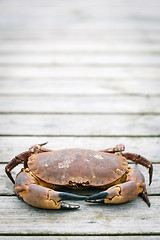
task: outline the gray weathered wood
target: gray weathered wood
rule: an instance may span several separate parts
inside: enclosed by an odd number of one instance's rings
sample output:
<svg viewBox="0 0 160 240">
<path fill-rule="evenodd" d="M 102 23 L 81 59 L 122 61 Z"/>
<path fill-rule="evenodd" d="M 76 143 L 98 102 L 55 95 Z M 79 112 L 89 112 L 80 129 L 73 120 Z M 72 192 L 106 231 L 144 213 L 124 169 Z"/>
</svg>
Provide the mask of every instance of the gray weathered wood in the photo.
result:
<svg viewBox="0 0 160 240">
<path fill-rule="evenodd" d="M 44 115 L 40 114 L 34 115 L 22 115 L 14 114 L 12 115 L 1 115 L 0 122 L 1 127 L 0 132 L 1 135 L 41 135 L 52 136 L 61 135 L 71 136 L 75 135 L 84 136 L 120 136 L 118 135 L 127 136 L 156 136 L 160 135 L 160 128 L 159 124 L 160 120 L 160 115 L 141 115 L 97 115 L 99 114 L 91 115 L 75 115 L 69 114 L 63 115 L 59 114 L 51 115 Z"/>
<path fill-rule="evenodd" d="M 81 54 L 83 57 L 83 54 L 90 54 L 91 57 L 94 54 L 114 54 L 113 56 L 120 54 L 126 54 L 136 56 L 140 54 L 150 54 L 151 58 L 155 54 L 159 54 L 160 50 L 160 45 L 158 42 L 153 44 L 153 42 L 145 42 L 141 43 L 141 42 L 135 43 L 137 42 L 132 42 L 116 41 L 118 42 L 109 41 L 108 44 L 102 39 L 100 44 L 92 38 L 92 41 L 68 41 L 61 39 L 59 41 L 47 39 L 42 41 L 41 40 L 35 41 L 21 41 L 17 39 L 16 44 L 10 40 L 6 41 L 0 40 L 0 52 L 2 57 L 2 54 L 11 56 L 17 54 L 25 55 L 26 57 L 32 54 L 39 54 L 41 57 L 41 54 L 49 54 L 53 56 L 55 54 Z"/>
<path fill-rule="evenodd" d="M 159 196 L 150 196 L 152 205 L 150 208 L 144 203 L 142 199 L 138 198 L 132 202 L 120 205 L 108 205 L 88 204 L 84 202 L 80 203 L 81 207 L 79 210 L 75 211 L 42 210 L 31 207 L 14 196 L 9 197 L 1 196 L 0 201 L 1 208 L 0 211 L 0 220 L 1 224 L 0 233 L 3 234 L 7 233 L 14 234 L 21 234 L 26 233 L 33 234 L 38 232 L 40 234 L 79 234 L 125 234 L 152 234 L 153 232 L 160 235 L 159 226 L 160 224 L 159 211 L 156 211 L 160 208 Z"/>
<path fill-rule="evenodd" d="M 37 240 L 71 240 L 129 240 L 127 239 L 134 240 L 159 240 L 159 236 L 155 236 L 151 235 L 147 236 L 117 236 L 110 236 L 112 235 L 106 236 L 72 236 L 51 236 L 47 235 L 49 236 L 34 236 L 34 239 Z M 23 238 L 25 240 L 33 240 L 33 236 L 0 236 L 0 239 L 4 240 L 8 239 L 13 240 L 21 240 Z"/>
<path fill-rule="evenodd" d="M 90 55 L 85 53 L 81 54 L 74 53 L 74 54 L 63 54 L 61 53 L 55 54 L 51 53 L 53 54 L 43 54 L 43 58 L 40 58 L 39 54 L 33 54 L 25 55 L 27 54 L 21 55 L 23 54 L 8 55 L 10 54 L 0 56 L 0 65 L 3 66 L 32 66 L 30 67 L 36 66 L 47 67 L 51 66 L 54 67 L 55 65 L 60 67 L 65 66 L 83 66 L 87 65 L 88 67 L 91 66 L 99 67 L 100 66 L 123 66 L 121 67 L 128 66 L 138 66 L 136 67 L 145 66 L 160 66 L 160 56 L 158 55 L 145 54 L 143 55 L 124 55 L 124 53 L 120 55 L 116 54 L 92 54 Z"/>
<path fill-rule="evenodd" d="M 10 40 L 15 41 L 18 39 L 26 40 L 30 41 L 31 40 L 35 40 L 37 41 L 38 39 L 43 40 L 50 37 L 51 39 L 53 38 L 57 40 L 58 42 L 59 38 L 61 40 L 62 38 L 67 40 L 68 41 L 78 41 L 76 40 L 89 41 L 90 37 L 94 37 L 95 40 L 100 41 L 101 41 L 101 37 L 100 36 L 103 32 L 98 35 L 96 33 L 93 33 L 86 35 L 87 30 L 83 32 L 82 30 L 81 34 L 80 36 L 80 31 L 78 34 L 74 34 L 74 31 L 71 31 L 73 32 L 66 34 L 68 35 L 64 34 L 55 35 L 55 33 L 54 33 L 51 35 L 49 31 L 46 34 L 45 30 L 43 33 L 39 31 L 37 34 L 34 29 L 33 31 L 25 32 L 18 31 L 13 34 L 13 33 L 4 33 L 0 35 L 0 40 L 5 40 L 3 41 Z M 133 32 L 130 36 L 127 31 L 122 34 L 111 34 L 110 36 L 104 33 L 103 40 L 108 41 L 117 41 L 115 40 L 124 41 L 136 41 L 140 42 L 145 41 L 143 33 L 141 35 L 137 35 L 134 33 Z M 149 37 L 151 41 L 155 42 L 159 42 L 160 40 L 160 36 L 159 34 L 157 35 L 150 34 Z"/>
<path fill-rule="evenodd" d="M 50 95 L 50 96 L 28 95 L 20 95 L 21 96 L 14 95 L 0 96 L 0 112 L 3 113 L 64 113 L 88 113 L 86 114 L 95 113 L 111 113 L 116 114 L 114 113 L 138 114 L 136 113 L 145 114 L 155 114 L 160 113 L 160 104 L 157 103 L 160 101 L 160 96 L 129 96 L 124 95 L 120 96 L 119 95 L 111 96 L 113 95 L 107 96 L 97 96 L 91 95 L 93 96 L 83 95 L 84 96 L 79 95 L 75 96 L 69 95 L 67 97 L 62 95 L 58 96 L 54 96 Z"/>
<path fill-rule="evenodd" d="M 67 148 L 81 148 L 97 150 L 108 148 L 108 147 L 115 146 L 119 143 L 125 144 L 127 152 L 134 152 L 143 156 L 144 156 L 149 160 L 155 163 L 160 163 L 159 149 L 160 143 L 160 138 L 158 137 L 129 137 L 92 137 L 94 136 L 86 137 L 59 137 L 61 136 L 55 137 L 44 137 L 40 136 L 34 137 L 18 137 L 13 136 L 9 137 L 0 137 L 1 147 L 0 149 L 1 161 L 6 163 L 10 161 L 13 157 L 20 153 L 29 149 L 33 145 L 38 143 L 49 142 L 46 146 L 47 148 L 55 150 Z"/>
<path fill-rule="evenodd" d="M 103 40 L 108 41 L 113 41 L 117 40 L 122 41 L 136 41 L 140 42 L 145 41 L 144 37 L 143 32 L 140 34 L 136 34 L 136 32 L 134 32 L 130 34 L 126 31 L 115 34 L 111 32 L 111 34 L 103 34 L 103 30 L 102 31 L 98 33 L 93 31 L 89 34 L 87 34 L 87 28 L 86 31 L 82 31 L 76 32 L 78 31 L 72 31 L 65 34 L 65 28 L 63 33 L 60 33 L 56 35 L 56 31 L 51 34 L 50 35 L 50 31 L 46 32 L 47 31 L 40 31 L 36 32 L 36 28 L 32 30 L 28 31 L 20 30 L 22 31 L 14 31 L 14 34 L 10 32 L 7 32 L 0 35 L 0 40 L 6 40 L 11 39 L 14 41 L 18 40 L 16 39 L 28 40 L 39 40 L 37 39 L 44 40 L 50 37 L 51 39 L 53 38 L 57 40 L 57 41 L 60 39 L 64 39 L 74 41 L 80 40 L 85 41 L 89 41 L 92 36 L 96 41 L 101 41 L 101 35 L 102 33 L 103 35 Z M 155 34 L 151 33 L 147 35 L 149 35 L 149 39 L 154 42 L 159 42 L 160 38 L 160 34 Z"/>
<path fill-rule="evenodd" d="M 108 67 L 100 66 L 95 68 L 93 65 L 93 67 L 89 66 L 75 67 L 69 66 L 71 67 L 60 67 L 56 66 L 52 67 L 27 67 L 11 66 L 9 67 L 9 71 L 7 71 L 8 67 L 0 66 L 0 79 L 8 78 L 9 79 L 17 78 L 20 80 L 19 81 L 23 79 L 28 78 L 33 81 L 33 79 L 38 78 L 38 80 L 42 79 L 43 78 L 44 80 L 48 78 L 58 78 L 60 77 L 64 79 L 68 78 L 70 79 L 77 78 L 81 79 L 81 78 L 86 80 L 87 78 L 100 79 L 108 78 L 109 79 L 111 78 L 124 80 L 126 79 L 130 79 L 135 78 L 133 79 L 139 80 L 139 84 L 141 83 L 141 79 L 147 79 L 151 80 L 152 79 L 156 79 L 160 77 L 160 69 L 156 67 L 141 67 L 139 68 L 131 66 L 132 67 L 124 67 L 122 68 L 121 66 L 117 67 Z M 121 83 L 121 87 L 126 88 L 125 84 Z M 134 81 L 130 82 L 134 86 L 135 82 Z M 151 90 L 152 92 L 152 86 L 150 83 Z M 41 86 L 37 85 L 37 89 Z M 104 83 L 103 88 L 105 88 L 105 84 Z M 4 82 L 4 85 L 8 83 Z M 85 90 L 85 86 L 83 86 L 84 88 L 84 92 Z M 139 91 L 138 87 L 136 91 Z M 98 79 L 97 83 L 97 85 L 99 81 Z M 155 91 L 157 90 L 155 87 Z M 35 84 L 34 81 L 33 84 Z M 157 84 L 159 84 L 158 81 Z M 113 83 L 114 85 L 114 80 Z"/>
<path fill-rule="evenodd" d="M 27 73 L 28 75 L 28 70 L 24 71 L 22 69 L 23 79 L 13 80 L 14 72 L 11 80 L 7 79 L 4 81 L 0 81 L 0 94 L 8 95 L 12 94 L 43 95 L 59 95 L 57 96 L 64 95 L 110 95 L 108 96 L 115 95 L 123 95 L 127 94 L 132 95 L 152 96 L 156 95 L 160 95 L 160 82 L 156 79 L 145 79 L 147 80 L 142 79 L 138 79 L 131 81 L 131 79 L 124 80 L 118 79 L 114 80 L 106 79 L 99 79 L 100 76 L 97 75 L 98 79 L 91 79 L 87 81 L 87 77 L 83 79 L 77 79 L 70 80 L 63 76 L 63 71 L 60 67 L 58 71 L 61 79 L 57 80 L 53 79 L 43 78 L 40 73 L 43 68 L 41 68 L 40 72 L 37 72 L 36 79 L 39 75 L 39 78 L 41 79 L 33 81 L 34 75 L 29 77 L 29 79 L 25 79 Z M 10 70 L 9 75 L 10 75 L 12 71 L 9 67 Z M 67 72 L 70 70 L 66 68 Z M 6 71 L 3 73 L 8 74 Z M 21 67 L 19 70 L 21 71 Z"/>
</svg>

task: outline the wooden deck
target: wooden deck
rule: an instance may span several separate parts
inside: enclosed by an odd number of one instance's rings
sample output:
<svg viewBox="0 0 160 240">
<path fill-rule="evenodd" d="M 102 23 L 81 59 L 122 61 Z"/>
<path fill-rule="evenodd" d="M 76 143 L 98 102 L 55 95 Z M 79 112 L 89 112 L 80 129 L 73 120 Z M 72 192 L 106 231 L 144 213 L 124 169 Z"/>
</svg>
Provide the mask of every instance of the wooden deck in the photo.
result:
<svg viewBox="0 0 160 240">
<path fill-rule="evenodd" d="M 156 0 L 127 1 L 123 0 L 116 1 L 102 0 L 63 0 L 59 1 L 49 0 L 12 0 L 0 1 L 0 147 L 1 158 L 0 167 L 0 239 L 27 239 L 79 240 L 120 239 L 141 240 L 160 239 L 160 149 L 160 1 Z M 125 143 L 127 151 L 138 153 L 147 157 L 154 165 L 153 185 L 148 186 L 148 171 L 144 167 L 139 167 L 145 175 L 149 197 L 151 202 L 150 208 L 144 203 L 140 197 L 130 203 L 114 206 L 92 204 L 80 202 L 81 208 L 76 211 L 50 211 L 33 208 L 24 203 L 15 196 L 13 185 L 6 176 L 4 170 L 5 165 L 17 154 L 28 149 L 32 144 L 39 143 L 49 141 L 48 147 L 53 149 L 78 147 L 98 150 L 121 143 Z M 14 171 L 14 176 L 21 167 L 17 167 Z"/>
</svg>

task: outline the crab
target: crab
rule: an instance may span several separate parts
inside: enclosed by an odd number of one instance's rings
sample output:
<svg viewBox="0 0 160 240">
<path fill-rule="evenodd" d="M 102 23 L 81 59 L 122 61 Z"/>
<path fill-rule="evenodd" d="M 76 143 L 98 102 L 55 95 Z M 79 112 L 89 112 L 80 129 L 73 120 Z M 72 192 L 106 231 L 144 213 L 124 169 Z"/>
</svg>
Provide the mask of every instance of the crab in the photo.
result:
<svg viewBox="0 0 160 240">
<path fill-rule="evenodd" d="M 76 209 L 80 207 L 78 204 L 65 203 L 64 200 L 84 200 L 93 203 L 118 204 L 133 201 L 139 194 L 150 207 L 150 202 L 147 195 L 145 180 L 141 172 L 136 168 L 131 168 L 126 161 L 129 159 L 136 163 L 143 165 L 149 169 L 149 185 L 151 184 L 153 168 L 152 163 L 145 158 L 135 153 L 131 153 L 123 152 L 125 148 L 123 144 L 119 144 L 115 147 L 97 151 L 94 150 L 74 149 L 50 150 L 43 147 L 46 143 L 33 145 L 29 150 L 22 153 L 13 158 L 7 165 L 5 169 L 6 173 L 10 179 L 15 185 L 15 191 L 18 197 L 23 199 L 28 204 L 37 208 L 52 209 Z M 92 188 L 101 189 L 101 192 L 88 196 L 79 195 L 67 192 L 56 191 L 61 187 L 65 187 L 73 189 L 77 189 Z M 15 181 L 13 178 L 11 172 L 12 169 L 24 161 L 24 167 L 17 175 Z"/>
</svg>

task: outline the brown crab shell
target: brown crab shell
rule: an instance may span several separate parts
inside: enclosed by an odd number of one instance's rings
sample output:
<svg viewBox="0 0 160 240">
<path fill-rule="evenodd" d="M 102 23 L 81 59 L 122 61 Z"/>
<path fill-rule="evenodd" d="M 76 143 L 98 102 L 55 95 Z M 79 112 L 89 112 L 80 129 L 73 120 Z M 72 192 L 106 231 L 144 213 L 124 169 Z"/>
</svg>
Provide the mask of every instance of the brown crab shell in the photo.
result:
<svg viewBox="0 0 160 240">
<path fill-rule="evenodd" d="M 121 178 L 126 172 L 128 168 L 128 164 L 126 158 L 122 157 L 121 154 L 114 154 L 101 152 L 97 151 L 80 149 L 65 149 L 54 151 L 41 153 L 32 155 L 28 160 L 28 167 L 37 178 L 47 183 L 61 186 L 65 186 L 70 185 L 71 182 L 81 185 L 85 185 L 86 182 L 89 187 L 98 187 L 107 185 Z"/>
</svg>

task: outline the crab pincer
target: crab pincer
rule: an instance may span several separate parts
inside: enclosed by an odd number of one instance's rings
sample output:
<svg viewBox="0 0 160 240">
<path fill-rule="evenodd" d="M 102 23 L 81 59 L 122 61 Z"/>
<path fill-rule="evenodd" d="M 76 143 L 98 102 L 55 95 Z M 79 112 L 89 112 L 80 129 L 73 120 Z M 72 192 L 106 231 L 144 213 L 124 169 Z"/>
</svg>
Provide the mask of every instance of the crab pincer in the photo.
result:
<svg viewBox="0 0 160 240">
<path fill-rule="evenodd" d="M 150 202 L 148 197 L 147 194 L 144 176 L 142 174 L 138 169 L 131 168 L 128 172 L 126 178 L 125 182 L 120 183 L 108 188 L 108 189 L 104 191 L 94 195 L 90 196 L 85 200 L 88 202 L 97 203 L 114 204 L 118 204 L 123 203 L 134 200 L 139 194 L 147 204 L 150 208 Z"/>
<path fill-rule="evenodd" d="M 38 184 L 38 180 L 30 173 L 28 169 L 24 169 L 17 175 L 15 183 L 15 191 L 18 197 L 21 198 L 27 203 L 32 206 L 40 208 L 49 209 L 76 209 L 80 207 L 80 206 L 76 204 L 72 204 L 63 202 L 63 200 L 85 200 L 86 198 L 87 197 L 64 192 L 59 192 L 44 186 Z"/>
</svg>

